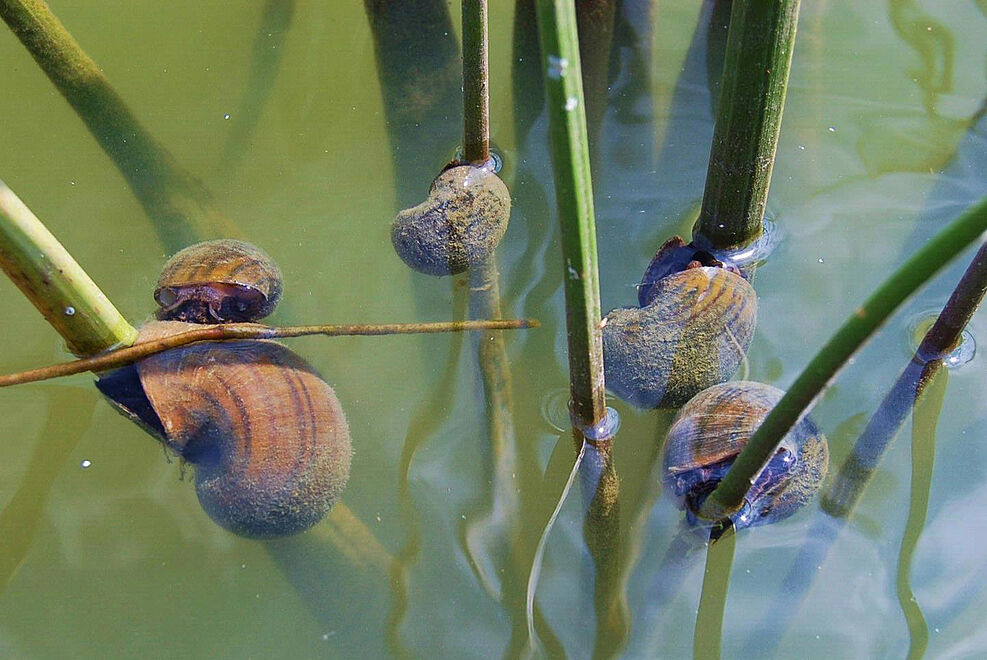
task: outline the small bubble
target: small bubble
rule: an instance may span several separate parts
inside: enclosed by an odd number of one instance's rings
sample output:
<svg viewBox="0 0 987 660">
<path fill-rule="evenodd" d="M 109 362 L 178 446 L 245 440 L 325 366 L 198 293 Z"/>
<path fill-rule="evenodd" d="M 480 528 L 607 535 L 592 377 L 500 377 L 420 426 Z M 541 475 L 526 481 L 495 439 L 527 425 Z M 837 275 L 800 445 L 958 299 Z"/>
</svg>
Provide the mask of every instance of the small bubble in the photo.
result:
<svg viewBox="0 0 987 660">
<path fill-rule="evenodd" d="M 76 311 L 74 307 L 68 306 L 64 311 L 65 315 L 69 316 L 73 316 L 74 315 Z"/>
<path fill-rule="evenodd" d="M 799 150 L 805 151 L 804 150 L 807 148 L 803 145 L 798 145 Z"/>
<path fill-rule="evenodd" d="M 555 55 L 548 55 L 548 76 L 555 80 L 559 80 L 566 75 L 569 64 L 568 60 Z"/>
<path fill-rule="evenodd" d="M 231 117 L 232 116 L 228 113 L 225 113 L 224 116 L 224 120 L 229 120 Z"/>
<path fill-rule="evenodd" d="M 382 520 L 381 514 L 379 512 L 376 514 L 376 518 L 377 522 L 381 522 Z"/>
<path fill-rule="evenodd" d="M 75 186 L 76 185 L 76 181 L 72 180 L 70 180 L 70 184 L 71 186 Z"/>
<path fill-rule="evenodd" d="M 834 126 L 830 126 L 827 130 L 832 133 L 835 133 L 836 131 L 836 127 Z"/>
<path fill-rule="evenodd" d="M 242 564 L 241 565 L 241 569 L 245 569 L 246 568 L 246 564 L 244 563 Z"/>
<path fill-rule="evenodd" d="M 92 464 L 90 460 L 86 459 L 83 459 L 80 464 L 83 469 L 89 468 Z"/>
<path fill-rule="evenodd" d="M 821 264 L 824 263 L 824 259 L 823 257 L 819 257 L 817 261 Z"/>
</svg>

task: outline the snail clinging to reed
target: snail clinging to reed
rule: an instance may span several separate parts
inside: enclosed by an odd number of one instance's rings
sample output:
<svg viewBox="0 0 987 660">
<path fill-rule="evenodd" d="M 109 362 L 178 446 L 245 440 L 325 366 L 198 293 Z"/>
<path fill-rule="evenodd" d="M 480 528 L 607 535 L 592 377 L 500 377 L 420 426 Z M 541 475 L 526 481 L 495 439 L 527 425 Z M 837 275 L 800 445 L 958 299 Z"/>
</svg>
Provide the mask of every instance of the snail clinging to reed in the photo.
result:
<svg viewBox="0 0 987 660">
<path fill-rule="evenodd" d="M 265 538 L 290 535 L 311 527 L 326 514 L 348 481 L 351 452 L 349 429 L 340 404 L 331 387 L 298 355 L 276 342 L 261 340 L 197 343 L 164 352 L 102 376 L 96 385 L 126 414 L 135 419 L 195 469 L 196 492 L 205 511 L 221 526 L 246 537 Z M 209 241 L 180 251 L 165 267 L 156 296 L 169 287 L 178 293 L 157 314 L 182 320 L 152 321 L 141 328 L 138 341 L 150 341 L 197 327 L 186 319 L 226 317 L 229 310 L 253 320 L 273 310 L 281 292 L 280 273 L 275 264 L 251 261 L 250 255 L 267 256 L 243 242 Z"/>
<path fill-rule="evenodd" d="M 712 386 L 697 394 L 679 411 L 668 431 L 663 452 L 664 484 L 679 500 L 693 522 L 703 502 L 723 478 L 738 455 L 771 410 L 781 399 L 783 392 L 772 386 L 750 381 L 733 381 Z M 776 452 L 747 492 L 743 506 L 730 518 L 737 529 L 776 522 L 791 515 L 812 498 L 821 486 L 828 469 L 828 446 L 826 438 L 807 415 L 785 436 Z"/>
<path fill-rule="evenodd" d="M 470 165 L 456 165 L 446 169 L 433 181 L 426 200 L 417 206 L 399 212 L 391 227 L 392 243 L 397 253 L 408 266 L 422 273 L 439 276 L 462 273 L 490 258 L 506 231 L 511 207 L 510 193 L 501 179 L 489 168 Z"/>
<path fill-rule="evenodd" d="M 702 389 L 731 378 L 743 362 L 753 337 L 757 311 L 757 295 L 736 267 L 690 245 L 675 237 L 664 244 L 649 265 L 639 289 L 640 307 L 613 309 L 603 320 L 603 338 L 606 384 L 617 396 L 640 408 L 672 407 L 682 405 Z"/>
</svg>

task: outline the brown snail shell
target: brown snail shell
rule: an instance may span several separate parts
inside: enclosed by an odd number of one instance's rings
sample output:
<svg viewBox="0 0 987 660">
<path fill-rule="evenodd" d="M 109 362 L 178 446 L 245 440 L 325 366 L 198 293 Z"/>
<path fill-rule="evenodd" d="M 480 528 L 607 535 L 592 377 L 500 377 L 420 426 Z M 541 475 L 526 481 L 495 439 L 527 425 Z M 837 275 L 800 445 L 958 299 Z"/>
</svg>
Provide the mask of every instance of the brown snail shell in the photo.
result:
<svg viewBox="0 0 987 660">
<path fill-rule="evenodd" d="M 602 331 L 607 387 L 619 397 L 640 408 L 668 407 L 681 405 L 703 389 L 731 378 L 743 362 L 753 337 L 757 311 L 757 296 L 750 284 L 742 277 L 722 267 L 692 267 L 663 277 L 651 285 L 649 292 L 651 302 L 642 308 L 617 308 L 605 317 Z"/>
<path fill-rule="evenodd" d="M 152 356 L 136 364 L 140 383 L 163 428 L 165 444 L 196 467 L 196 491 L 204 510 L 220 525 L 244 537 L 267 538 L 293 534 L 311 527 L 327 513 L 348 480 L 351 454 L 349 431 L 341 406 L 331 387 L 301 358 L 282 345 L 269 341 L 237 341 L 194 344 Z M 189 329 L 188 324 L 176 322 L 152 322 L 141 328 L 139 341 L 152 340 Z"/>
<path fill-rule="evenodd" d="M 722 479 L 740 451 L 783 395 L 782 390 L 765 384 L 748 381 L 734 381 L 715 385 L 697 394 L 677 414 L 666 436 L 663 465 L 665 485 L 683 500 L 687 510 L 692 514 Z M 828 445 L 826 439 L 807 415 L 783 439 L 778 450 L 749 490 L 744 506 L 732 518 L 738 528 L 777 522 L 791 515 L 812 498 L 821 486 L 828 469 Z"/>
<path fill-rule="evenodd" d="M 489 169 L 467 165 L 446 168 L 433 182 L 427 198 L 422 204 L 399 212 L 391 228 L 392 242 L 397 253 L 408 266 L 423 273 L 437 276 L 461 273 L 483 262 L 491 256 L 505 233 L 510 215 L 511 200 L 509 191 L 501 179 Z"/>
<path fill-rule="evenodd" d="M 154 294 L 155 299 L 161 307 L 157 313 L 158 320 L 174 320 L 198 323 L 249 322 L 265 317 L 273 311 L 280 299 L 283 288 L 283 278 L 278 265 L 260 248 L 242 241 L 231 239 L 220 239 L 198 243 L 181 250 L 166 263 L 159 278 Z"/>
</svg>

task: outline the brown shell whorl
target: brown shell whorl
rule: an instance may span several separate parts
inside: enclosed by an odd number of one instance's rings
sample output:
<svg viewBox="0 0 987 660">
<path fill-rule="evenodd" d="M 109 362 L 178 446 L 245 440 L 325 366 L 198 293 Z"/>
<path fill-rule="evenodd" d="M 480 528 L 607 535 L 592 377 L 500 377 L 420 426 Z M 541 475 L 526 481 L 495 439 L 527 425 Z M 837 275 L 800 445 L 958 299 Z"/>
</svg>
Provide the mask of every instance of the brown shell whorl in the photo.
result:
<svg viewBox="0 0 987 660">
<path fill-rule="evenodd" d="M 348 427 L 341 406 L 333 391 L 305 361 L 284 346 L 267 340 L 194 344 L 146 358 L 137 365 L 141 384 L 165 431 L 167 445 L 196 467 L 196 490 L 203 508 L 216 522 L 240 535 L 260 538 L 283 536 L 305 530 L 323 518 L 348 480 L 351 451 Z M 142 328 L 140 340 L 148 340 L 188 329 L 188 325 L 175 322 L 153 322 Z"/>
<path fill-rule="evenodd" d="M 491 256 L 505 233 L 510 215 L 511 199 L 507 187 L 497 175 L 488 169 L 464 165 L 446 169 L 433 181 L 427 198 L 422 204 L 399 212 L 391 228 L 392 243 L 397 253 L 408 266 L 422 273 L 438 276 L 461 273 L 483 262 Z"/>
<path fill-rule="evenodd" d="M 279 302 L 283 291 L 283 279 L 279 266 L 263 250 L 249 243 L 232 239 L 219 239 L 195 244 L 176 253 L 164 266 L 154 293 L 155 300 L 162 307 L 158 312 L 159 320 L 176 320 L 200 323 L 254 321 L 269 315 Z"/>
<path fill-rule="evenodd" d="M 685 270 L 663 277 L 653 284 L 651 295 L 652 302 L 643 308 L 617 308 L 604 318 L 603 341 L 607 387 L 619 397 L 640 408 L 673 407 L 684 403 L 701 390 L 731 378 L 743 362 L 753 337 L 757 311 L 757 296 L 750 284 L 737 274 L 715 267 L 699 267 Z"/>
</svg>

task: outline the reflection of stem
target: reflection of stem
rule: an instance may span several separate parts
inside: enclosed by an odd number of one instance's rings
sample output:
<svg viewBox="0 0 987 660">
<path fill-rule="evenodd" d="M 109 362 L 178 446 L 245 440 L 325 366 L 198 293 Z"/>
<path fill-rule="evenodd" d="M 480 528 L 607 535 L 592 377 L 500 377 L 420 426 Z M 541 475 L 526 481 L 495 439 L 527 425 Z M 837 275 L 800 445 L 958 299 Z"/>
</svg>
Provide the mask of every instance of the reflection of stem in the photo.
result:
<svg viewBox="0 0 987 660">
<path fill-rule="evenodd" d="M 936 107 L 937 97 L 952 90 L 955 55 L 955 41 L 953 35 L 943 24 L 924 13 L 914 0 L 890 0 L 889 6 L 890 17 L 895 30 L 917 53 L 922 62 L 921 69 L 908 72 L 914 79 L 922 90 L 925 108 L 928 114 L 934 117 L 939 116 Z M 941 65 L 936 61 L 941 59 Z"/>
<path fill-rule="evenodd" d="M 584 499 L 587 503 L 584 525 L 584 538 L 594 563 L 594 600 L 597 628 L 593 657 L 608 658 L 618 655 L 626 641 L 629 631 L 626 597 L 621 579 L 622 555 L 620 532 L 619 480 L 613 460 L 612 442 L 607 440 L 594 445 L 586 444 L 579 472 Z"/>
<path fill-rule="evenodd" d="M 722 636 L 722 627 L 736 542 L 736 531 L 731 525 L 716 541 L 708 544 L 704 577 L 693 642 L 693 657 L 698 660 L 718 660 L 720 656 Z"/>
<path fill-rule="evenodd" d="M 579 47 L 586 107 L 586 118 L 591 160 L 595 170 L 598 162 L 598 144 L 600 132 L 607 107 L 611 44 L 613 40 L 616 4 L 614 0 L 579 0 L 575 5 L 579 37 Z"/>
<path fill-rule="evenodd" d="M 71 416 L 63 413 L 79 401 L 79 389 L 57 388 L 47 389 L 49 416 L 19 486 L 11 498 L 0 512 L 0 537 L 3 541 L 3 551 L 0 555 L 0 594 L 4 591 L 29 552 L 42 517 L 47 497 L 67 458 L 90 423 L 96 399 L 88 392 L 84 398 L 83 410 L 76 409 Z"/>
<path fill-rule="evenodd" d="M 93 357 L 8 375 L 0 376 L 0 387 L 32 382 L 90 371 L 100 371 L 127 365 L 158 353 L 197 342 L 247 339 L 252 340 L 286 338 L 313 335 L 336 336 L 368 336 L 513 329 L 538 326 L 537 321 L 525 320 L 493 320 L 489 321 L 460 321 L 429 323 L 391 324 L 368 324 L 273 327 L 250 323 L 232 323 L 199 327 L 174 334 L 161 339 L 142 342 Z"/>
<path fill-rule="evenodd" d="M 237 112 L 232 115 L 232 126 L 224 151 L 222 166 L 227 170 L 232 170 L 243 156 L 250 144 L 250 137 L 256 127 L 262 111 L 272 91 L 285 49 L 286 36 L 292 22 L 295 8 L 295 0 L 266 0 L 253 48 L 251 66 L 247 81 L 247 87 Z"/>
<path fill-rule="evenodd" d="M 70 350 L 77 355 L 92 355 L 116 346 L 132 344 L 138 332 L 128 323 L 77 262 L 21 200 L 0 180 L 0 267 L 42 314 L 49 323 L 66 341 Z"/>
<path fill-rule="evenodd" d="M 161 240 L 171 252 L 205 237 L 236 236 L 233 225 L 213 207 L 211 196 L 202 183 L 183 170 L 168 151 L 143 128 L 96 64 L 81 48 L 42 0 L 0 0 L 0 15 L 83 121 L 128 182 L 135 195 L 153 219 Z"/>
<path fill-rule="evenodd" d="M 896 584 L 896 591 L 900 606 L 907 622 L 910 640 L 908 660 L 917 660 L 924 657 L 929 640 L 929 628 L 910 585 L 910 572 L 913 555 L 925 525 L 931 486 L 935 449 L 935 432 L 942 406 L 948 381 L 948 371 L 939 370 L 937 375 L 927 389 L 927 395 L 917 402 L 913 414 L 912 441 L 912 473 L 909 512 L 899 554 Z"/>
</svg>

